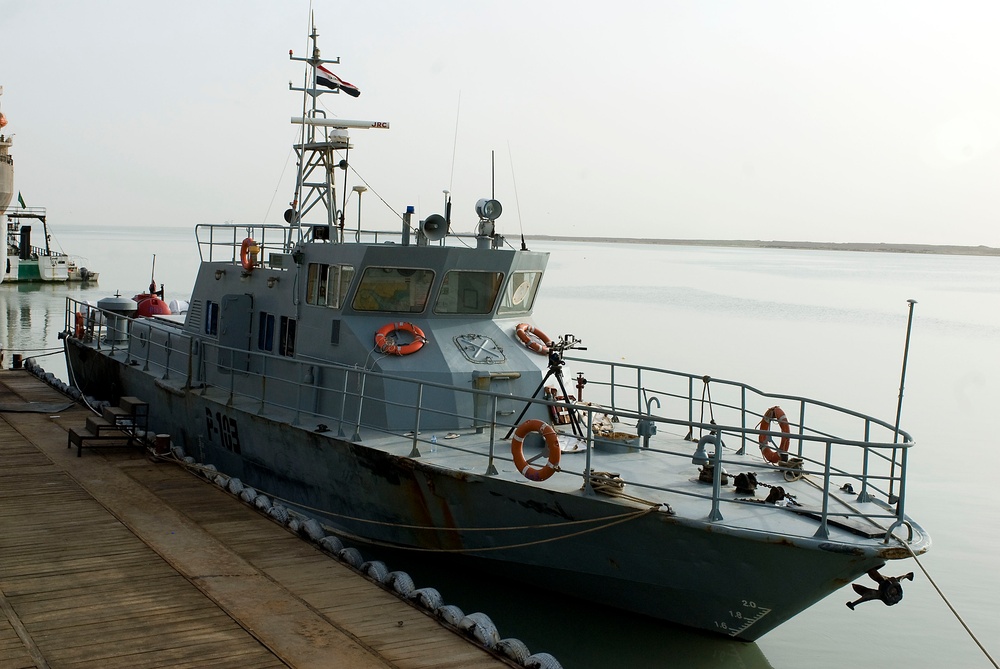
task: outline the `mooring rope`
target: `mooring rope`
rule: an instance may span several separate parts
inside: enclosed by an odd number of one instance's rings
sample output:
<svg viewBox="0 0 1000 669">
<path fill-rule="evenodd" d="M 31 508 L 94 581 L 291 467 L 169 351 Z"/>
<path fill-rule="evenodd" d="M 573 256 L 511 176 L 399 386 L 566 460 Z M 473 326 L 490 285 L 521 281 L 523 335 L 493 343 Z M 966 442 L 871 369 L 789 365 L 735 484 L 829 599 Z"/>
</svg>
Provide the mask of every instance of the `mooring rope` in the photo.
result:
<svg viewBox="0 0 1000 669">
<path fill-rule="evenodd" d="M 576 534 L 588 532 L 632 519 L 658 509 L 663 505 L 638 498 L 633 498 L 623 495 L 624 498 L 651 505 L 650 508 L 630 511 L 623 514 L 576 520 L 568 520 L 559 522 L 516 526 L 478 527 L 450 527 L 419 525 L 414 525 L 369 519 L 337 513 L 307 505 L 275 495 L 265 490 L 254 488 L 257 492 L 267 495 L 273 499 L 304 510 L 311 511 L 323 516 L 342 519 L 366 524 L 412 530 L 463 532 L 495 532 L 558 528 L 597 523 L 610 520 L 610 524 L 582 531 Z M 194 470 L 224 475 L 228 478 L 236 478 L 196 463 L 185 463 L 172 454 L 168 455 L 158 455 L 159 458 L 172 461 Z M 338 529 L 335 533 L 348 535 Z M 375 543 L 368 539 L 362 539 L 367 542 Z M 394 544 L 385 544 L 394 546 L 399 547 Z"/>
<path fill-rule="evenodd" d="M 1000 669 L 1000 666 L 980 641 L 963 618 L 951 603 L 920 561 L 907 542 L 897 538 L 910 554 L 920 569 L 952 613 L 992 665 L 998 669 Z"/>
<path fill-rule="evenodd" d="M 595 527 L 588 528 L 575 532 L 560 536 L 520 543 L 495 546 L 472 548 L 420 548 L 390 543 L 359 536 L 339 529 L 327 528 L 332 532 L 357 541 L 384 547 L 414 552 L 437 553 L 478 553 L 529 547 L 573 538 L 598 531 L 642 517 L 658 509 L 654 507 L 615 517 L 614 521 Z M 595 520 L 604 520 L 607 518 L 600 518 Z M 432 528 L 436 529 L 450 529 L 448 528 Z M 532 527 L 543 527 L 541 526 L 528 526 Z"/>
</svg>

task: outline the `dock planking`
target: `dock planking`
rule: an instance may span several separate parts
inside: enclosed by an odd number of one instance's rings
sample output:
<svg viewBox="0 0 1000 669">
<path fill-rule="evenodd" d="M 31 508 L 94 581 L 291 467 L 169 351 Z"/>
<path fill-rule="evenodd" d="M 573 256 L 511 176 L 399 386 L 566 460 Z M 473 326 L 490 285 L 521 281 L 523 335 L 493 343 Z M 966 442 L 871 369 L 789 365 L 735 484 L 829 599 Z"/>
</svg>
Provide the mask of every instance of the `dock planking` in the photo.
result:
<svg viewBox="0 0 1000 669">
<path fill-rule="evenodd" d="M 57 414 L 24 410 L 0 412 L 0 628 L 0 668 L 229 667 L 264 669 L 272 667 L 384 667 L 441 669 L 513 666 L 438 624 L 431 616 L 392 595 L 213 485 L 173 465 L 148 461 L 139 450 L 87 451 L 81 459 L 65 446 L 67 429 L 83 425 L 89 412 L 75 405 Z M 26 372 L 1 371 L 0 404 L 8 407 L 19 403 L 44 408 L 67 403 L 63 396 Z"/>
</svg>

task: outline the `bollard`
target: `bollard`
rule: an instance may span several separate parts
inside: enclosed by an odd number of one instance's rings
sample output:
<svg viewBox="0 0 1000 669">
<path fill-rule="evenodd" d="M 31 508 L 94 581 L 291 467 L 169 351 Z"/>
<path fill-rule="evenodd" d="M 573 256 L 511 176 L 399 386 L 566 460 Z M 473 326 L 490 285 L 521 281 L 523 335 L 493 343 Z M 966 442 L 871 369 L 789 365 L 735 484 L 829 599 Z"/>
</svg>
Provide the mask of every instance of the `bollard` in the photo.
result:
<svg viewBox="0 0 1000 669">
<path fill-rule="evenodd" d="M 22 368 L 22 354 L 13 354 L 12 369 L 17 370 Z"/>
</svg>

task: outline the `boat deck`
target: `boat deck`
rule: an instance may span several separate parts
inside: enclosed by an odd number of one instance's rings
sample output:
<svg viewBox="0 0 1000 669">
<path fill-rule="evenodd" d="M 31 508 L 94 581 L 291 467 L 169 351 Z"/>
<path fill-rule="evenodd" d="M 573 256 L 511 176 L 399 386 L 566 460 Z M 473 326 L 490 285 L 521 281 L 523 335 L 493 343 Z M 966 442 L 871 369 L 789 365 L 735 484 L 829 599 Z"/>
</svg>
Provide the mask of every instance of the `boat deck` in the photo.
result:
<svg viewBox="0 0 1000 669">
<path fill-rule="evenodd" d="M 67 430 L 84 424 L 88 412 L 25 371 L 0 371 L 0 605 L 0 666 L 10 669 L 60 667 L 239 667 L 245 669 L 276 667 L 511 667 L 445 627 L 422 610 L 404 602 L 218 488 L 178 468 L 149 461 L 135 449 L 87 450 L 80 459 L 66 444 Z"/>
</svg>

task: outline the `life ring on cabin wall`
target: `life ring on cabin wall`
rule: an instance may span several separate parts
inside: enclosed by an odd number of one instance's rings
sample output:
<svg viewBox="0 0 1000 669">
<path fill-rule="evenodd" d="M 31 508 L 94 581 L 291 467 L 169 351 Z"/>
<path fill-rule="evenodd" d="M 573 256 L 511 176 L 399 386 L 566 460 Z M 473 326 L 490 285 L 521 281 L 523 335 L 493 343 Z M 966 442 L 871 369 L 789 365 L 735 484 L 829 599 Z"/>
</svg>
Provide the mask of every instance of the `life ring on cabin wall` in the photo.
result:
<svg viewBox="0 0 1000 669">
<path fill-rule="evenodd" d="M 511 451 L 515 465 L 520 473 L 531 481 L 543 481 L 551 477 L 558 469 L 561 455 L 561 451 L 556 431 L 552 426 L 538 419 L 530 419 L 521 423 L 514 432 L 511 443 Z M 532 432 L 539 432 L 544 439 L 548 453 L 548 460 L 541 470 L 530 466 L 523 454 L 523 439 Z"/>
<path fill-rule="evenodd" d="M 242 241 L 240 256 L 242 265 L 246 270 L 251 271 L 257 266 L 257 256 L 260 252 L 260 248 L 256 241 L 251 237 L 247 237 Z"/>
<path fill-rule="evenodd" d="M 75 338 L 82 340 L 84 337 L 85 330 L 84 327 L 84 314 L 80 311 L 75 312 L 75 325 L 74 332 Z"/>
<path fill-rule="evenodd" d="M 759 425 L 759 429 L 765 431 L 769 431 L 771 421 L 777 421 L 780 429 L 783 434 L 779 447 L 781 452 L 788 452 L 790 443 L 790 427 L 786 415 L 781 408 L 776 405 L 766 410 Z M 768 435 L 762 433 L 759 437 L 759 444 L 763 457 L 772 464 L 780 462 L 782 458 L 780 453 L 774 448 L 768 445 L 769 439 Z"/>
<path fill-rule="evenodd" d="M 527 323 L 519 323 L 516 327 L 515 333 L 518 339 L 530 350 L 541 355 L 548 355 L 549 351 L 549 344 L 553 341 L 546 334 L 539 329 Z"/>
<path fill-rule="evenodd" d="M 375 333 L 375 345 L 382 353 L 403 356 L 413 353 L 421 349 L 427 340 L 422 330 L 411 322 L 394 322 L 386 325 Z M 414 340 L 404 345 L 399 345 L 393 340 L 388 339 L 388 335 L 395 331 L 409 332 Z"/>
</svg>

